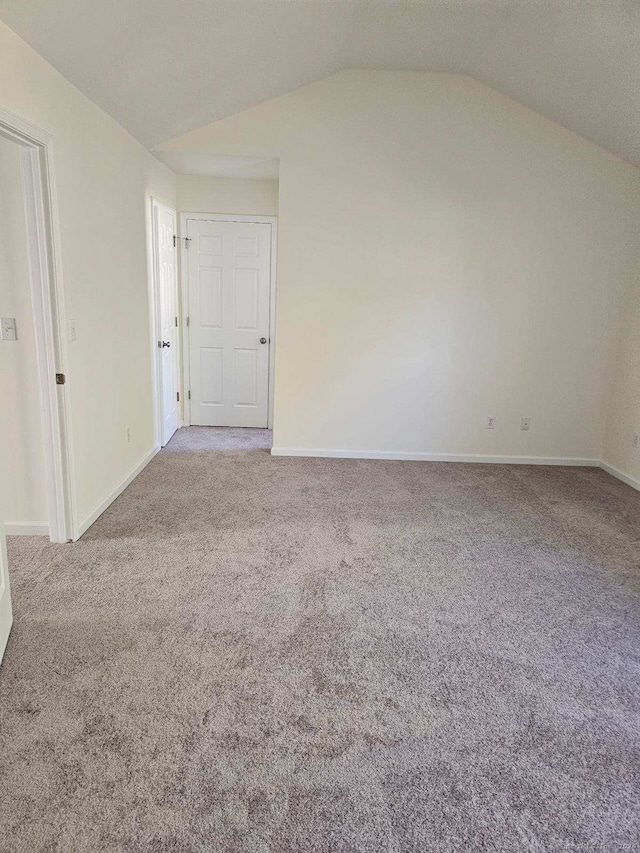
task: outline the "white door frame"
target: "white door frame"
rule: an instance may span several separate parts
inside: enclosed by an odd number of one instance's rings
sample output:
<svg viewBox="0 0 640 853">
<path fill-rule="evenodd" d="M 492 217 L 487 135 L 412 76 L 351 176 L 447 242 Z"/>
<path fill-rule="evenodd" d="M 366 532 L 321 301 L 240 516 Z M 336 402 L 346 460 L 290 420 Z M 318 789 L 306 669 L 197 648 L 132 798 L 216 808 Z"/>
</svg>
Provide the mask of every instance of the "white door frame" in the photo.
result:
<svg viewBox="0 0 640 853">
<path fill-rule="evenodd" d="M 66 542 L 79 537 L 75 491 L 73 486 L 75 482 L 71 434 L 71 409 L 66 338 L 62 331 L 66 329 L 62 283 L 60 236 L 53 156 L 53 137 L 47 132 L 7 110 L 0 108 L 0 135 L 19 145 L 21 150 L 22 178 L 29 252 L 29 269 L 32 310 L 35 332 L 45 468 L 45 483 L 49 516 L 49 534 L 52 542 Z M 62 375 L 64 384 L 57 384 L 56 375 Z"/>
<path fill-rule="evenodd" d="M 158 346 L 161 335 L 160 281 L 158 264 L 159 252 L 157 221 L 157 212 L 161 209 L 171 212 L 174 216 L 177 232 L 178 222 L 177 210 L 151 197 L 151 227 L 153 260 L 152 261 L 152 297 L 151 301 L 152 321 L 152 353 L 154 369 L 153 374 L 154 419 L 155 447 L 162 447 L 163 432 L 162 427 L 164 417 L 162 405 L 163 396 L 161 351 Z M 178 285 L 177 258 L 178 253 L 176 248 L 176 261 L 174 283 L 176 298 L 176 309 L 179 313 L 181 303 Z M 181 386 L 182 372 L 179 362 L 178 367 L 178 388 L 180 395 L 180 401 L 179 412 L 184 410 L 183 403 L 184 394 Z M 181 324 L 179 320 L 178 337 L 180 339 Z M 180 341 L 178 347 L 178 360 L 180 363 Z M 182 426 L 181 418 L 178 426 Z"/>
<path fill-rule="evenodd" d="M 188 246 L 187 239 L 187 220 L 198 220 L 263 224 L 271 224 L 270 304 L 269 323 L 268 429 L 273 429 L 274 402 L 275 353 L 277 268 L 277 217 L 252 215 L 197 213 L 181 213 L 180 220 L 182 312 L 183 370 L 183 389 L 189 389 L 190 385 L 189 327 L 188 322 L 189 312 L 188 263 L 187 256 Z M 189 393 L 184 393 L 183 420 L 184 425 L 190 425 L 191 419 Z"/>
<path fill-rule="evenodd" d="M 2 661 L 3 656 L 13 623 L 13 617 L 11 599 L 10 581 L 8 569 L 8 565 L 5 530 L 3 521 L 0 518 L 0 664 Z"/>
</svg>

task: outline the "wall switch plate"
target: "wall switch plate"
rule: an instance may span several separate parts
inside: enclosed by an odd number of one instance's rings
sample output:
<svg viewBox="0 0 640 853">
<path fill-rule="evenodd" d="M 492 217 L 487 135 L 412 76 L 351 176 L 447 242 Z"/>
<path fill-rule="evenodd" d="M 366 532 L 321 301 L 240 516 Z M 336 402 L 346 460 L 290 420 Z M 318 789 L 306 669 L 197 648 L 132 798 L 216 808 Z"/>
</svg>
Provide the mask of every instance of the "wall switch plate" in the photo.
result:
<svg viewBox="0 0 640 853">
<path fill-rule="evenodd" d="M 75 319 L 71 318 L 73 319 L 69 319 L 69 341 L 76 341 L 77 337 L 76 323 Z"/>
<path fill-rule="evenodd" d="M 486 429 L 494 429 L 495 425 L 496 417 L 494 416 L 488 416 L 486 420 Z"/>
<path fill-rule="evenodd" d="M 531 422 L 531 418 L 525 417 L 524 416 L 521 420 L 521 430 L 524 431 L 528 431 L 530 428 Z"/>
<path fill-rule="evenodd" d="M 127 426 L 126 431 L 126 435 L 127 443 L 130 443 L 131 439 L 131 430 L 130 426 Z"/>
<path fill-rule="evenodd" d="M 17 340 L 16 322 L 14 318 L 0 318 L 0 340 L 13 341 Z"/>
</svg>

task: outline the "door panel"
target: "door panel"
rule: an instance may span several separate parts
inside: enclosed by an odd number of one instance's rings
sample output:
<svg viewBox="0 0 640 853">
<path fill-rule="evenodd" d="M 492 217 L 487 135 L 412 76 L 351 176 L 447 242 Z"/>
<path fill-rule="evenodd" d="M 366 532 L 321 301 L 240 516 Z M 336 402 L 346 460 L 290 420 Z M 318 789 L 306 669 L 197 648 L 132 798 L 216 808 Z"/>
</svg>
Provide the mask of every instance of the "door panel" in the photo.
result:
<svg viewBox="0 0 640 853">
<path fill-rule="evenodd" d="M 234 374 L 235 386 L 234 402 L 236 406 L 256 406 L 258 401 L 258 362 L 256 349 L 244 349 L 236 348 L 234 352 L 235 356 Z"/>
<path fill-rule="evenodd" d="M 222 348 L 204 347 L 200 347 L 200 354 L 201 399 L 202 403 L 214 405 L 223 405 L 223 366 L 224 354 Z"/>
<path fill-rule="evenodd" d="M 176 215 L 174 210 L 157 205 L 155 209 L 156 217 L 158 286 L 160 339 L 159 344 L 160 374 L 160 398 L 162 403 L 161 444 L 165 446 L 179 425 L 180 419 L 179 404 L 177 398 L 179 386 L 179 346 L 177 322 L 177 300 L 176 249 L 174 245 L 174 236 L 176 232 Z"/>
<path fill-rule="evenodd" d="M 200 323 L 202 327 L 211 328 L 223 328 L 222 305 L 222 290 L 223 272 L 222 267 L 216 268 L 201 268 L 199 272 L 200 292 Z"/>
<path fill-rule="evenodd" d="M 198 425 L 267 427 L 268 409 L 270 279 L 271 275 L 271 224 L 189 219 L 187 228 L 188 244 L 189 338 L 191 407 L 191 423 Z"/>
<path fill-rule="evenodd" d="M 235 274 L 235 328 L 238 330 L 257 331 L 258 317 L 258 270 L 236 269 Z"/>
<path fill-rule="evenodd" d="M 0 520 L 0 663 L 2 659 L 12 625 L 12 613 L 10 591 L 8 568 L 4 523 Z"/>
</svg>

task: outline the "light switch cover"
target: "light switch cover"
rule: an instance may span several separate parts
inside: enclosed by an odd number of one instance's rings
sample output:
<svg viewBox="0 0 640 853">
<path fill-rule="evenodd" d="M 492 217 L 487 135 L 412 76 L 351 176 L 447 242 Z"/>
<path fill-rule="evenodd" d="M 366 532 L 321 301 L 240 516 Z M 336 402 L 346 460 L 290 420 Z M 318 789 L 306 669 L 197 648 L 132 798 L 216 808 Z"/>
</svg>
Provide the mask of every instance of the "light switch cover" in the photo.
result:
<svg viewBox="0 0 640 853">
<path fill-rule="evenodd" d="M 10 341 L 14 341 L 17 339 L 15 318 L 0 318 L 0 340 Z"/>
</svg>

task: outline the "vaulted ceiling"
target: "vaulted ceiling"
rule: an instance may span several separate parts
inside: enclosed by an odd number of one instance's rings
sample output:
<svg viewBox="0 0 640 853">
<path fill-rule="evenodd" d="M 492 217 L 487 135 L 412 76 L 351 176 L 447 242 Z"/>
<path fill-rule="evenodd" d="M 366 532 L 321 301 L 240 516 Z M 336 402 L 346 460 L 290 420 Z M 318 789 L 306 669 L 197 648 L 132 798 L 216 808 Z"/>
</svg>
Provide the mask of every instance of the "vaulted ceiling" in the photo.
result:
<svg viewBox="0 0 640 853">
<path fill-rule="evenodd" d="M 361 68 L 444 71 L 469 74 L 640 166 L 640 0 L 109 0 L 0 0 L 0 17 L 66 77 L 148 147 L 205 124 L 230 115 L 346 68 Z"/>
</svg>

